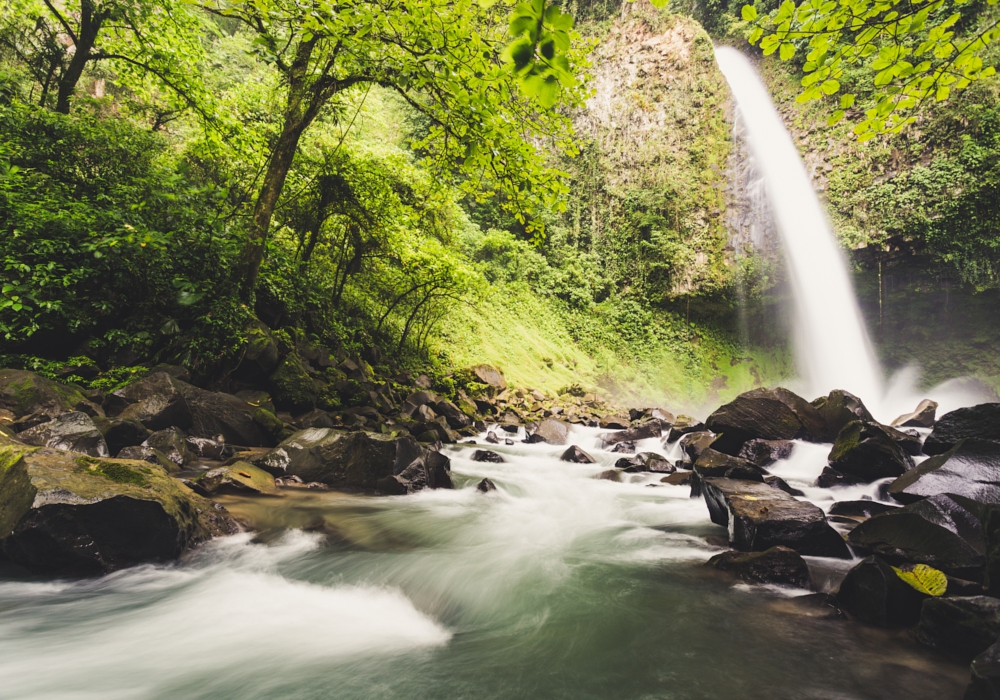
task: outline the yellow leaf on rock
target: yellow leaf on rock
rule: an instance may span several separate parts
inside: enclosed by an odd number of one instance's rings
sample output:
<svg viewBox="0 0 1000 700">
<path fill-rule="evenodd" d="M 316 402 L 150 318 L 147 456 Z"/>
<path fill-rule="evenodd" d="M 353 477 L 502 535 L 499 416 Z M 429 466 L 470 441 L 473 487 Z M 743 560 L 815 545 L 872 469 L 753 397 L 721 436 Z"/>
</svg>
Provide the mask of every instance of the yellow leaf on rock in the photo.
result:
<svg viewBox="0 0 1000 700">
<path fill-rule="evenodd" d="M 944 594 L 947 588 L 947 577 L 943 572 L 923 564 L 918 564 L 905 569 L 893 567 L 898 577 L 916 590 L 929 596 L 938 597 Z"/>
</svg>

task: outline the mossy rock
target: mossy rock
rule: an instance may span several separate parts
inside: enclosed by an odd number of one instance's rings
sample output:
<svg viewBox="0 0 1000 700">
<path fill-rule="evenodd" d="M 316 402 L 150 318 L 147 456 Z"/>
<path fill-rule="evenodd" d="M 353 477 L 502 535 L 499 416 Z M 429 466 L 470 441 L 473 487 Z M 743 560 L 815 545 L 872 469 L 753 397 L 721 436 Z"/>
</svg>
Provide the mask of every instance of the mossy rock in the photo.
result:
<svg viewBox="0 0 1000 700">
<path fill-rule="evenodd" d="M 283 408 L 295 412 L 304 412 L 315 408 L 319 392 L 316 383 L 307 370 L 305 363 L 299 355 L 293 352 L 286 357 L 270 377 L 271 393 L 273 399 L 279 408 Z"/>
<path fill-rule="evenodd" d="M 17 417 L 36 412 L 53 416 L 73 410 L 79 404 L 86 401 L 82 393 L 76 388 L 51 380 L 29 371 L 23 370 L 1 369 L 0 374 L 0 407 L 12 411 Z"/>
<path fill-rule="evenodd" d="M 207 492 L 212 495 L 223 493 L 271 495 L 277 495 L 278 492 L 273 475 L 245 461 L 240 460 L 231 465 L 215 468 L 208 471 L 198 480 L 198 484 Z"/>
</svg>

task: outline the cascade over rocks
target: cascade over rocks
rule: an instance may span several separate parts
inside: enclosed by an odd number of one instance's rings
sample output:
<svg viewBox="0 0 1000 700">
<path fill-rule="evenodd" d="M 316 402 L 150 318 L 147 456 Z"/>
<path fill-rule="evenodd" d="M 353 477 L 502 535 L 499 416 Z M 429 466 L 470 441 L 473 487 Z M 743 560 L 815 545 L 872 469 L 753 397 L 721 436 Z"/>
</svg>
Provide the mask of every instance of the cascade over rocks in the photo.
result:
<svg viewBox="0 0 1000 700">
<path fill-rule="evenodd" d="M 983 528 L 977 516 L 949 495 L 939 494 L 910 505 L 875 516 L 863 522 L 851 531 L 848 540 L 852 547 L 859 552 L 877 554 L 892 564 L 909 563 L 923 563 L 957 577 L 982 581 L 982 569 L 985 563 L 985 542 Z"/>
<path fill-rule="evenodd" d="M 810 404 L 816 408 L 826 426 L 823 435 L 823 442 L 833 442 L 846 424 L 859 420 L 872 423 L 876 421 L 859 398 L 851 393 L 841 390 L 832 390 L 828 396 L 818 398 Z"/>
<path fill-rule="evenodd" d="M 943 493 L 956 494 L 985 504 L 1000 505 L 1000 443 L 973 438 L 961 441 L 944 453 L 931 457 L 898 478 L 888 486 L 887 493 L 901 503 L 913 503 L 921 499 Z"/>
<path fill-rule="evenodd" d="M 916 632 L 917 639 L 927 645 L 970 661 L 996 643 L 1000 632 L 1000 599 L 987 596 L 930 598 L 924 602 Z"/>
<path fill-rule="evenodd" d="M 780 440 L 804 439 L 812 441 L 822 441 L 827 430 L 825 421 L 817 409 L 800 397 L 783 388 L 769 389 L 761 388 L 745 393 L 713 412 L 706 421 L 707 428 L 720 435 L 713 446 L 716 450 L 737 456 L 743 444 L 751 439 Z"/>
<path fill-rule="evenodd" d="M 914 466 L 912 458 L 902 449 L 883 426 L 872 422 L 852 421 L 844 426 L 839 433 L 828 458 L 831 468 L 841 473 L 853 476 L 867 483 L 884 478 L 900 476 Z"/>
<path fill-rule="evenodd" d="M 836 596 L 843 609 L 862 621 L 879 626 L 909 626 L 917 623 L 920 617 L 922 604 L 929 596 L 922 594 L 902 580 L 888 563 L 874 554 L 864 559 L 850 570 L 842 582 Z"/>
<path fill-rule="evenodd" d="M 942 416 L 934 426 L 932 431 L 925 441 L 923 447 L 924 453 L 930 455 L 942 454 L 950 449 L 960 441 L 967 438 L 978 438 L 987 440 L 1000 441 L 1000 403 L 987 403 L 971 407 L 957 409 Z"/>
<path fill-rule="evenodd" d="M 108 446 L 89 415 L 82 412 L 69 412 L 17 434 L 17 439 L 26 444 L 76 452 L 94 457 L 107 457 L 109 453 Z"/>
<path fill-rule="evenodd" d="M 798 500 L 780 490 L 761 483 L 723 478 L 702 479 L 701 489 L 713 522 L 728 528 L 730 545 L 739 551 L 764 551 L 775 546 L 786 546 L 804 555 L 850 558 L 850 554 L 846 544 L 839 534 L 828 524 L 822 510 L 813 504 Z"/>
<path fill-rule="evenodd" d="M 192 493 L 157 467 L 144 462 L 91 458 L 46 448 L 36 448 L 0 443 L 0 493 L 4 493 L 4 506 L 0 514 L 0 549 L 8 559 L 33 571 L 62 575 L 96 575 L 142 563 L 173 560 L 191 547 L 214 536 L 239 532 L 238 526 L 221 507 Z"/>
<path fill-rule="evenodd" d="M 158 372 L 131 383 L 108 396 L 105 405 L 109 415 L 128 420 L 136 420 L 150 430 L 157 431 L 172 427 L 186 429 L 190 427 L 192 419 L 190 409 L 184 394 L 181 382 L 165 372 Z"/>
<path fill-rule="evenodd" d="M 776 546 L 762 552 L 748 552 L 728 551 L 714 556 L 705 564 L 721 571 L 732 573 L 742 580 L 753 583 L 770 583 L 787 585 L 807 589 L 811 587 L 811 580 L 808 567 L 804 559 L 796 552 L 788 547 Z"/>
<path fill-rule="evenodd" d="M 917 408 L 913 412 L 899 416 L 891 422 L 891 427 L 914 428 L 929 428 L 933 427 L 938 403 L 932 400 L 924 399 L 918 404 Z"/>
</svg>

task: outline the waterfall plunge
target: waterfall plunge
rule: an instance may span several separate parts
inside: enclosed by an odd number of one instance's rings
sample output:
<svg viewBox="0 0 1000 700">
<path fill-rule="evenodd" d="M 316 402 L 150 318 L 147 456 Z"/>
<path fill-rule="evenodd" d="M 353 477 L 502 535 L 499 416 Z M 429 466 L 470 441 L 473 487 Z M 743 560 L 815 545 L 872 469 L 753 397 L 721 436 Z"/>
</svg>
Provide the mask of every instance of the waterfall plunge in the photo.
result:
<svg viewBox="0 0 1000 700">
<path fill-rule="evenodd" d="M 835 238 L 794 143 L 772 103 L 770 95 L 747 58 L 735 49 L 720 46 L 716 51 L 717 62 L 729 84 L 745 127 L 748 144 L 763 180 L 776 224 L 780 234 L 796 301 L 796 353 L 805 393 L 810 397 L 826 394 L 833 389 L 844 389 L 869 400 L 879 400 L 883 395 L 883 377 L 865 328 L 850 280 L 845 258 Z"/>
</svg>

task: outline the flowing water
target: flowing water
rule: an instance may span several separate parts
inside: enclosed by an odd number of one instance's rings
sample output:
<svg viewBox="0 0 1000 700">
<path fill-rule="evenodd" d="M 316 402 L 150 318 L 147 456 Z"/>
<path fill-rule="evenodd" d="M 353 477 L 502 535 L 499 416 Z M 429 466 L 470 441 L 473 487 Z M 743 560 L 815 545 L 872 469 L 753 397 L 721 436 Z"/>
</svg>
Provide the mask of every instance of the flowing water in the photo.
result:
<svg viewBox="0 0 1000 700">
<path fill-rule="evenodd" d="M 711 523 L 702 499 L 689 499 L 689 488 L 660 484 L 658 475 L 631 475 L 631 484 L 592 479 L 621 455 L 598 451 L 593 430 L 574 431 L 572 440 L 592 452 L 601 464 L 579 465 L 558 461 L 562 447 L 520 444 L 496 447 L 508 460 L 502 464 L 472 462 L 468 446 L 449 447 L 457 489 L 397 497 L 369 497 L 297 490 L 277 499 L 228 499 L 228 508 L 254 523 L 259 533 L 214 541 L 177 566 L 142 566 L 97 579 L 53 582 L 8 579 L 0 585 L 0 698 L 64 700 L 138 698 L 299 699 L 654 699 L 859 699 L 959 700 L 969 671 L 920 647 L 903 635 L 821 617 L 822 609 L 795 602 L 807 591 L 741 585 L 703 566 L 721 547 L 726 530 Z M 825 464 L 825 449 L 799 444 L 791 459 L 774 469 L 804 487 Z M 826 586 L 850 563 L 812 560 L 815 581 Z M 495 481 L 499 490 L 484 495 L 473 487 L 483 476 Z M 843 493 L 839 498 L 874 492 L 874 486 Z M 639 446 L 665 452 L 656 439 Z"/>
</svg>

